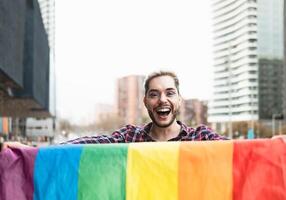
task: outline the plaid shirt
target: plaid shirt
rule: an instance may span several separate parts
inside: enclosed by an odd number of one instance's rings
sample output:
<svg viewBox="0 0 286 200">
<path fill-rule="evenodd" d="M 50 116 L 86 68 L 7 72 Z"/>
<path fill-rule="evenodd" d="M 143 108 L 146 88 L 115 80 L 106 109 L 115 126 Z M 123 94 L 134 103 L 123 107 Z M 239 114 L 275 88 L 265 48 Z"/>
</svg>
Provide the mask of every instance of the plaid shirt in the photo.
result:
<svg viewBox="0 0 286 200">
<path fill-rule="evenodd" d="M 142 142 L 155 142 L 155 140 L 148 134 L 152 126 L 152 122 L 142 127 L 140 126 L 128 125 L 112 133 L 112 135 L 108 135 L 88 136 L 82 137 L 62 143 L 60 144 L 80 144 L 103 143 L 119 143 Z M 220 135 L 214 132 L 206 126 L 202 125 L 196 128 L 195 129 L 187 126 L 178 120 L 177 123 L 182 127 L 178 136 L 167 141 L 191 141 L 214 140 L 227 140 L 228 138 Z"/>
</svg>

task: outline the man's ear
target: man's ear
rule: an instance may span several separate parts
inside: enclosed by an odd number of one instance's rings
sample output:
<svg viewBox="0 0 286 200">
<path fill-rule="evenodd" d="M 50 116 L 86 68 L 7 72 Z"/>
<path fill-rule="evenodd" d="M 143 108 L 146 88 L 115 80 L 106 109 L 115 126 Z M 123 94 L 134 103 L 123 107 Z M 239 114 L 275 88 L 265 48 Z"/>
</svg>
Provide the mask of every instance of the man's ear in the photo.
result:
<svg viewBox="0 0 286 200">
<path fill-rule="evenodd" d="M 147 109 L 146 103 L 147 99 L 146 101 L 146 96 L 144 96 L 143 101 L 144 104 Z"/>
</svg>

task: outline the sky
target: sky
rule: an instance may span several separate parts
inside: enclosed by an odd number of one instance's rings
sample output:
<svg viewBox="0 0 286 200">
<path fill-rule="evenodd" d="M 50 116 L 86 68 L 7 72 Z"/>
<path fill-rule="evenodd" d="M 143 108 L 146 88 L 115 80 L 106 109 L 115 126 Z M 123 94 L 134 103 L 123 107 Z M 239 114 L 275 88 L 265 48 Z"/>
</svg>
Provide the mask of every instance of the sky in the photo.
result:
<svg viewBox="0 0 286 200">
<path fill-rule="evenodd" d="M 212 93 L 212 57 L 211 0 L 194 1 L 186 0 L 104 0 L 62 0 L 56 2 L 56 36 L 55 53 L 57 104 L 57 114 L 59 118 L 64 118 L 76 123 L 85 123 L 93 120 L 96 104 L 102 103 L 109 104 L 115 104 L 116 80 L 122 76 L 133 75 L 145 75 L 153 71 L 164 70 L 170 70 L 176 72 L 180 80 L 181 93 L 184 98 L 196 98 L 204 100 L 210 100 Z"/>
</svg>

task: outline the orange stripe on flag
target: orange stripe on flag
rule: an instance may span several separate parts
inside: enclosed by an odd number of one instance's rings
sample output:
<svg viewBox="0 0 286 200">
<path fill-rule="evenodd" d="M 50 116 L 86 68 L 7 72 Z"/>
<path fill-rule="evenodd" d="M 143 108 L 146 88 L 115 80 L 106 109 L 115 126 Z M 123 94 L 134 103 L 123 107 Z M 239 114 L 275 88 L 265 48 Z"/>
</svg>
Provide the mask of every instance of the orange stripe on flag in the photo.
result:
<svg viewBox="0 0 286 200">
<path fill-rule="evenodd" d="M 181 143 L 180 147 L 179 164 L 179 200 L 196 200 L 198 199 L 203 200 L 232 200 L 232 165 L 233 145 L 232 141 L 217 141 L 215 142 L 185 142 Z"/>
</svg>

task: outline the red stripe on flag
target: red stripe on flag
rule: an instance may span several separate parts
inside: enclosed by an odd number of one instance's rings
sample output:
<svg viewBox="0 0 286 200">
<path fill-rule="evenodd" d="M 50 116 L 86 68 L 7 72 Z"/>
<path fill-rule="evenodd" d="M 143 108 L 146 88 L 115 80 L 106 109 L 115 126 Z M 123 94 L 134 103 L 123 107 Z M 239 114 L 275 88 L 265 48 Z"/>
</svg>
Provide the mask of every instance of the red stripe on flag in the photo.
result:
<svg viewBox="0 0 286 200">
<path fill-rule="evenodd" d="M 286 200 L 286 144 L 280 139 L 272 139 L 267 140 L 255 140 L 246 142 L 244 141 L 235 141 L 234 144 L 233 167 L 233 199 L 236 200 L 268 200 L 273 199 L 277 200 L 282 199 Z"/>
</svg>

